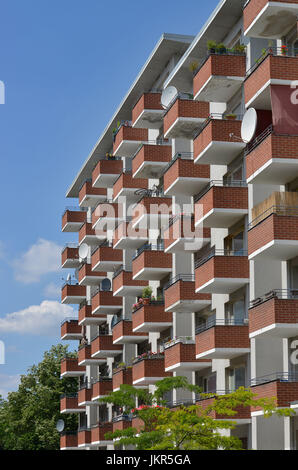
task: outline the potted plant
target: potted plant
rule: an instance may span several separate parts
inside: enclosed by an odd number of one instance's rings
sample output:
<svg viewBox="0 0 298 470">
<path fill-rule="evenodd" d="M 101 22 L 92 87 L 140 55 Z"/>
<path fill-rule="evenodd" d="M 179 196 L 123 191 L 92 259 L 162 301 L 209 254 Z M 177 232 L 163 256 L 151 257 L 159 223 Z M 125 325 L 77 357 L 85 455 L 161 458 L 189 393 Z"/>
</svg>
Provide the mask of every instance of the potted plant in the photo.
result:
<svg viewBox="0 0 298 470">
<path fill-rule="evenodd" d="M 207 43 L 207 45 L 209 53 L 216 53 L 217 45 L 218 44 L 214 41 L 213 40 L 209 40 Z"/>
<path fill-rule="evenodd" d="M 227 50 L 225 45 L 223 43 L 219 43 L 216 48 L 216 52 L 220 53 L 218 54 L 222 54 L 226 53 Z"/>
<path fill-rule="evenodd" d="M 243 44 L 239 44 L 235 46 L 234 51 L 240 53 L 245 53 L 246 51 L 246 46 Z"/>
<path fill-rule="evenodd" d="M 189 67 L 190 70 L 194 75 L 199 66 L 198 62 L 195 62 L 195 61 L 191 63 Z"/>
<path fill-rule="evenodd" d="M 225 119 L 232 120 L 236 120 L 237 116 L 238 115 L 231 113 L 226 114 L 224 115 Z"/>
<path fill-rule="evenodd" d="M 284 45 L 282 46 L 281 47 L 281 53 L 282 55 L 286 55 L 288 51 L 288 47 Z"/>
<path fill-rule="evenodd" d="M 145 305 L 149 305 L 151 299 L 152 293 L 153 291 L 151 286 L 148 286 L 144 288 L 142 293 L 143 303 Z"/>
</svg>

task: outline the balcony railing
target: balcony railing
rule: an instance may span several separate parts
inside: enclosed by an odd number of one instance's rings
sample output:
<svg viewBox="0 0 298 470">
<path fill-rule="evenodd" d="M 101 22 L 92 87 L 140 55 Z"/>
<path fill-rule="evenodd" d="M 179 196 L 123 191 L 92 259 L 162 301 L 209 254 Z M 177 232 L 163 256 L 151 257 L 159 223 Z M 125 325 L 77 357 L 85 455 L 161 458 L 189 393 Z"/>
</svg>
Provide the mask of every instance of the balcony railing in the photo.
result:
<svg viewBox="0 0 298 470">
<path fill-rule="evenodd" d="M 260 65 L 268 56 L 281 57 L 293 57 L 297 58 L 297 51 L 294 46 L 285 46 L 281 47 L 270 47 L 266 49 L 264 48 L 261 55 L 257 58 L 255 62 L 250 69 L 248 69 L 246 78 L 247 77 L 249 77 Z"/>
<path fill-rule="evenodd" d="M 256 378 L 251 379 L 250 385 L 252 386 L 256 386 L 261 385 L 272 382 L 277 381 L 288 383 L 291 383 L 298 382 L 298 373 L 277 372 L 275 373 Z"/>
<path fill-rule="evenodd" d="M 238 180 L 231 181 L 215 180 L 211 180 L 205 188 L 196 195 L 194 197 L 194 203 L 198 202 L 212 187 L 248 187 L 248 185 L 246 181 Z"/>
<path fill-rule="evenodd" d="M 136 253 L 133 259 L 133 260 L 139 257 L 143 252 L 148 251 L 164 251 L 164 246 L 163 242 L 160 243 L 156 245 L 148 244 L 146 244 L 144 245 L 136 251 Z"/>
<path fill-rule="evenodd" d="M 247 319 L 213 319 L 215 318 L 208 320 L 204 324 L 197 327 L 195 331 L 196 335 L 208 330 L 217 326 L 242 326 L 247 325 L 248 321 Z"/>
<path fill-rule="evenodd" d="M 245 52 L 236 51 L 228 48 L 227 49 L 226 47 L 225 52 L 221 53 L 222 52 L 212 52 L 208 51 L 207 55 L 206 55 L 197 68 L 194 72 L 194 78 L 200 70 L 207 61 L 208 61 L 209 57 L 216 56 L 226 55 L 233 56 L 246 56 Z"/>
<path fill-rule="evenodd" d="M 267 301 L 272 299 L 285 300 L 290 300 L 294 299 L 297 300 L 298 298 L 298 290 L 292 289 L 277 289 L 269 292 L 255 299 L 250 302 L 250 308 L 254 308 Z"/>
<path fill-rule="evenodd" d="M 253 220 L 249 225 L 248 223 L 248 231 L 250 230 L 273 214 L 278 216 L 297 217 L 298 215 L 298 206 L 293 207 L 278 205 L 280 206 L 273 206 L 269 208 Z"/>
<path fill-rule="evenodd" d="M 211 249 L 208 253 L 203 256 L 203 257 L 196 261 L 195 265 L 195 269 L 199 268 L 201 266 L 207 262 L 209 260 L 217 256 L 242 257 L 247 256 L 248 256 L 248 252 L 245 250 L 239 250 L 235 251 L 226 249 Z"/>
<path fill-rule="evenodd" d="M 211 113 L 204 123 L 200 126 L 198 130 L 195 132 L 193 136 L 193 140 L 195 140 L 202 132 L 208 125 L 211 121 L 216 120 L 232 120 L 227 117 L 229 113 Z M 243 117 L 243 114 L 237 114 L 233 120 L 232 121 L 236 120 L 241 121 L 242 121 Z"/>
<path fill-rule="evenodd" d="M 274 133 L 273 125 L 271 124 L 249 144 L 248 145 L 245 150 L 245 156 L 246 156 L 251 152 L 264 140 L 271 134 Z"/>
<path fill-rule="evenodd" d="M 193 160 L 193 152 L 177 152 L 169 163 L 165 168 L 163 171 L 163 174 L 165 174 L 173 165 L 178 159 L 185 160 Z"/>
<path fill-rule="evenodd" d="M 180 281 L 187 282 L 195 282 L 195 275 L 191 274 L 180 274 L 172 278 L 171 278 L 169 282 L 165 284 L 163 291 L 164 289 L 164 291 L 168 289 L 175 284 Z"/>
</svg>

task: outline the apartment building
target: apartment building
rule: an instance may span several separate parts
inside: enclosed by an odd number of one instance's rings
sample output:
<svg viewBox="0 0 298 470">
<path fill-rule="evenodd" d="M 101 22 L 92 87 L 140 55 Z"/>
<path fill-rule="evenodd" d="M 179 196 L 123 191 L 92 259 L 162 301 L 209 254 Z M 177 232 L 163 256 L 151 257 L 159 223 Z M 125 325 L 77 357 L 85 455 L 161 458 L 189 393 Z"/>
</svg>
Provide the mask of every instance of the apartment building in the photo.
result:
<svg viewBox="0 0 298 470">
<path fill-rule="evenodd" d="M 61 339 L 79 341 L 78 359 L 66 358 L 61 365 L 61 376 L 78 377 L 78 395 L 61 397 L 61 413 L 78 413 L 78 433 L 61 435 L 61 449 L 113 449 L 113 442 L 104 438 L 108 431 L 139 425 L 138 420 L 124 414 L 122 409 L 101 404 L 99 399 L 124 384 L 153 389 L 157 381 L 168 376 L 185 376 L 205 392 L 227 394 L 241 386 L 250 387 L 260 397 L 276 397 L 278 407 L 298 408 L 298 370 L 296 352 L 298 341 L 298 95 L 296 91 L 298 76 L 298 0 L 222 0 L 197 36 L 163 35 L 67 192 L 67 198 L 78 198 L 78 207 L 66 209 L 62 222 L 63 232 L 78 232 L 78 244 L 67 245 L 62 254 L 62 266 L 76 274 L 62 287 L 62 303 L 78 305 L 78 318 L 62 322 Z M 245 449 L 298 449 L 298 416 L 264 419 L 262 410 L 243 408 L 233 419 L 238 424 L 231 433 L 242 440 Z M 198 396 L 175 390 L 167 399 L 170 408 L 182 403 L 210 403 Z M 253 135 L 250 141 L 243 140 L 243 117 L 251 107 L 257 117 L 247 124 Z"/>
</svg>

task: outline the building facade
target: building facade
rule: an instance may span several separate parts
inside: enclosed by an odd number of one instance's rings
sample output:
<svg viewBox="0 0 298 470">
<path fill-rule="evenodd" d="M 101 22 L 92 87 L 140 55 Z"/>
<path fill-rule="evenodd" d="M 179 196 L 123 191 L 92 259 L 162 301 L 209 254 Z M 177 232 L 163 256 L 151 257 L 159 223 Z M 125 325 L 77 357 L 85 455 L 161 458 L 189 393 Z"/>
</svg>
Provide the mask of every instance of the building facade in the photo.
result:
<svg viewBox="0 0 298 470">
<path fill-rule="evenodd" d="M 78 318 L 62 322 L 61 339 L 79 341 L 78 359 L 65 358 L 61 365 L 61 376 L 78 377 L 78 395 L 61 397 L 61 413 L 78 413 L 79 424 L 78 433 L 61 435 L 61 449 L 113 449 L 113 442 L 105 440 L 105 433 L 138 425 L 137 420 L 123 414 L 123 409 L 101 404 L 99 399 L 126 384 L 153 389 L 157 381 L 168 376 L 186 376 L 191 383 L 199 385 L 204 392 L 226 394 L 242 386 L 249 387 L 260 397 L 276 397 L 278 407 L 298 407 L 298 370 L 296 352 L 298 344 L 298 138 L 298 0 L 222 0 L 197 36 L 163 35 L 68 191 L 67 198 L 78 198 L 78 207 L 66 209 L 62 221 L 63 232 L 78 232 L 78 243 L 67 245 L 62 254 L 62 266 L 76 274 L 62 287 L 62 303 L 78 305 Z M 237 425 L 231 433 L 242 440 L 245 449 L 298 449 L 298 417 L 265 419 L 259 409 L 241 409 L 234 419 Z M 168 398 L 168 406 L 204 401 L 198 396 L 175 390 Z M 257 119 L 248 123 L 248 128 L 255 126 L 253 138 L 248 142 L 243 139 L 242 119 L 248 108 L 254 108 Z"/>
</svg>

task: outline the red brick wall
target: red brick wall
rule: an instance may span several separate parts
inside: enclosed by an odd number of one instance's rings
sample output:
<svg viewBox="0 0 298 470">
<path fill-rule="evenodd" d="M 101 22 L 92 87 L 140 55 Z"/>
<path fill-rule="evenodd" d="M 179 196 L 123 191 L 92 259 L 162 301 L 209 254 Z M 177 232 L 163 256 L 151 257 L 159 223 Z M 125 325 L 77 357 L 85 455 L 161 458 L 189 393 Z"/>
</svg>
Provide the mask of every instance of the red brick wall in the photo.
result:
<svg viewBox="0 0 298 470">
<path fill-rule="evenodd" d="M 107 380 L 100 382 L 96 382 L 92 387 L 92 398 L 96 398 L 96 397 L 110 394 L 113 391 L 112 380 Z"/>
<path fill-rule="evenodd" d="M 165 192 L 178 178 L 203 178 L 210 179 L 210 165 L 198 165 L 194 164 L 194 161 L 190 160 L 185 160 L 178 158 L 172 166 L 168 170 L 164 175 L 164 188 Z"/>
<path fill-rule="evenodd" d="M 292 216 L 280 216 L 273 214 L 268 217 L 249 231 L 248 234 L 248 251 L 249 255 L 253 253 L 257 250 L 263 247 L 268 243 L 274 240 L 298 240 L 298 217 Z"/>
<path fill-rule="evenodd" d="M 79 284 L 86 276 L 91 277 L 97 277 L 99 276 L 106 277 L 107 273 L 105 272 L 99 272 L 97 271 L 93 272 L 90 264 L 84 264 L 79 271 L 79 277 L 78 275 Z"/>
<path fill-rule="evenodd" d="M 293 324 L 298 323 L 298 300 L 292 299 L 281 299 L 273 298 L 265 302 L 264 302 L 249 310 L 249 328 L 250 334 L 262 328 L 272 325 L 276 323 L 286 323 Z"/>
<path fill-rule="evenodd" d="M 62 301 L 68 296 L 86 296 L 86 288 L 85 286 L 73 285 L 65 285 L 62 290 L 62 292 L 61 297 Z"/>
<path fill-rule="evenodd" d="M 130 421 L 125 420 L 121 421 L 118 421 L 113 423 L 113 432 L 118 431 L 116 430 L 121 430 L 121 431 L 128 428 L 132 426 L 132 422 Z"/>
<path fill-rule="evenodd" d="M 203 151 L 212 141 L 225 142 L 240 142 L 235 137 L 236 136 L 240 137 L 241 131 L 241 121 L 225 120 L 214 119 L 210 121 L 207 125 L 197 137 L 194 141 L 194 158 L 196 159 Z M 234 137 L 229 137 L 232 132 Z"/>
<path fill-rule="evenodd" d="M 135 123 L 137 119 L 144 110 L 163 110 L 162 106 L 161 105 L 161 94 L 159 93 L 146 93 L 142 95 L 142 96 L 134 107 L 132 111 L 132 122 Z"/>
<path fill-rule="evenodd" d="M 247 257 L 235 256 L 215 256 L 206 262 L 195 270 L 195 285 L 197 289 L 202 286 L 206 283 L 214 278 L 249 278 L 249 263 Z"/>
<path fill-rule="evenodd" d="M 144 323 L 155 322 L 153 323 L 166 322 L 172 322 L 172 313 L 166 313 L 164 310 L 164 306 L 150 305 L 143 307 L 135 312 L 132 317 L 132 328 L 135 329 Z"/>
<path fill-rule="evenodd" d="M 298 401 L 298 383 L 296 382 L 290 383 L 292 382 L 287 383 L 278 381 L 274 381 L 266 384 L 256 386 L 251 388 L 252 392 L 258 396 L 255 398 L 276 398 L 277 407 L 289 407 L 292 401 Z M 259 407 L 254 407 L 250 409 L 253 412 L 258 411 L 262 408 Z"/>
<path fill-rule="evenodd" d="M 95 230 L 92 229 L 92 224 L 90 223 L 85 223 L 81 229 L 80 228 L 79 235 L 79 242 L 80 244 L 87 234 L 89 236 L 94 236 L 96 235 Z"/>
<path fill-rule="evenodd" d="M 73 447 L 77 447 L 78 443 L 78 436 L 76 435 L 62 435 L 60 438 L 60 447 L 61 449 Z"/>
<path fill-rule="evenodd" d="M 62 412 L 68 409 L 78 409 L 78 397 L 64 397 L 60 399 L 60 411 Z"/>
<path fill-rule="evenodd" d="M 147 336 L 147 334 L 145 333 L 134 333 L 132 332 L 133 324 L 131 321 L 122 321 L 116 325 L 113 329 L 113 341 L 115 341 L 123 336 Z"/>
<path fill-rule="evenodd" d="M 211 294 L 195 294 L 195 282 L 187 282 L 179 281 L 173 285 L 169 288 L 165 290 L 165 307 L 166 309 L 170 307 L 177 302 L 181 300 L 211 300 Z"/>
<path fill-rule="evenodd" d="M 132 173 L 135 174 L 140 167 L 144 162 L 170 162 L 172 155 L 172 150 L 171 146 L 165 145 L 151 145 L 143 145 L 137 154 L 132 161 Z"/>
<path fill-rule="evenodd" d="M 81 189 L 79 193 L 79 201 L 80 205 L 81 203 L 86 196 L 94 195 L 105 196 L 107 195 L 107 189 L 103 188 L 93 188 L 91 182 L 86 182 Z"/>
<path fill-rule="evenodd" d="M 134 178 L 129 174 L 123 173 L 120 177 L 115 183 L 113 187 L 113 198 L 115 198 L 120 192 L 123 188 L 148 188 L 148 180 L 146 179 L 138 178 Z"/>
<path fill-rule="evenodd" d="M 118 133 L 117 133 L 113 147 L 114 151 L 116 151 L 119 146 L 122 142 L 126 140 L 131 141 L 144 141 L 144 142 L 148 141 L 148 130 L 146 129 L 141 129 L 123 126 L 122 126 Z"/>
<path fill-rule="evenodd" d="M 184 362 L 196 362 L 201 363 L 199 362 L 205 363 L 210 361 L 206 360 L 196 360 L 196 344 L 186 344 L 178 343 L 165 350 L 165 369 L 166 369 L 176 364 Z"/>
<path fill-rule="evenodd" d="M 92 214 L 92 226 L 94 226 L 99 219 L 102 218 L 108 217 L 113 219 L 122 216 L 122 204 L 114 203 L 102 203 L 104 204 L 99 204 L 95 210 Z"/>
<path fill-rule="evenodd" d="M 101 318 L 106 319 L 106 315 L 105 314 L 99 315 L 92 315 L 92 306 L 87 305 L 87 306 L 82 307 L 79 311 L 79 323 L 84 320 L 82 319 L 89 318 Z"/>
<path fill-rule="evenodd" d="M 78 355 L 78 363 L 80 363 L 85 360 L 87 359 L 91 359 L 91 345 L 89 345 L 84 347 L 80 349 L 79 348 Z"/>
<path fill-rule="evenodd" d="M 203 65 L 195 76 L 193 82 L 193 93 L 195 97 L 197 94 L 207 81 L 211 75 L 226 76 L 245 77 L 246 71 L 246 57 L 241 55 L 222 55 L 214 54 L 216 55 L 211 55 Z"/>
<path fill-rule="evenodd" d="M 246 31 L 251 24 L 255 19 L 256 17 L 269 2 L 269 0 L 250 0 L 250 1 L 245 8 L 243 13 L 244 31 Z M 273 3 L 274 1 L 278 1 L 278 3 L 292 3 L 297 4 L 297 0 L 270 0 L 270 3 Z"/>
<path fill-rule="evenodd" d="M 79 390 L 78 395 L 78 402 L 79 404 L 82 403 L 90 402 L 92 398 L 92 389 L 87 389 L 83 388 L 85 389 Z"/>
<path fill-rule="evenodd" d="M 168 131 L 177 118 L 181 117 L 194 118 L 208 118 L 209 114 L 209 102 L 202 102 L 187 100 L 182 100 L 178 99 L 168 111 L 164 117 L 164 134 Z"/>
<path fill-rule="evenodd" d="M 61 338 L 67 334 L 80 334 L 81 332 L 81 326 L 78 325 L 78 321 L 76 320 L 77 321 L 65 322 L 61 327 Z"/>
<path fill-rule="evenodd" d="M 126 286 L 138 286 L 145 287 L 149 284 L 148 283 L 147 281 L 134 281 L 132 278 L 132 274 L 133 273 L 129 272 L 122 271 L 117 277 L 113 279 L 113 292 L 117 292 L 121 287 Z"/>
<path fill-rule="evenodd" d="M 200 354 L 214 348 L 250 348 L 249 332 L 249 328 L 245 325 L 241 326 L 216 326 L 196 335 L 196 355 Z"/>
<path fill-rule="evenodd" d="M 203 215 L 205 215 L 210 211 L 216 208 L 233 209 L 248 209 L 248 188 L 244 187 L 228 187 L 213 186 L 209 190 L 195 205 L 203 205 Z M 199 217 L 199 211 L 195 211 L 196 217 Z"/>
<path fill-rule="evenodd" d="M 235 408 L 236 414 L 232 416 L 227 415 L 222 415 L 218 413 L 214 412 L 216 411 L 211 412 L 209 416 L 214 419 L 224 420 L 228 419 L 228 420 L 249 419 L 251 418 L 250 407 L 244 407 L 240 406 Z M 210 398 L 208 399 L 202 400 L 197 402 L 198 406 L 202 406 L 203 410 L 204 410 L 209 406 L 213 404 L 215 399 L 214 398 Z"/>
<path fill-rule="evenodd" d="M 87 218 L 87 212 L 83 211 L 72 211 L 66 210 L 62 218 L 62 230 L 66 224 L 69 223 L 85 223 Z"/>
<path fill-rule="evenodd" d="M 92 270 L 99 262 L 106 261 L 122 262 L 123 258 L 123 251 L 118 249 L 115 249 L 111 247 L 101 247 L 96 250 L 96 251 L 92 256 Z"/>
<path fill-rule="evenodd" d="M 74 358 L 68 358 L 64 360 L 62 360 L 61 365 L 61 375 L 67 372 L 83 372 L 85 371 L 85 367 L 81 366 L 78 366 L 78 359 Z"/>
<path fill-rule="evenodd" d="M 167 254 L 161 251 L 146 251 L 132 261 L 133 275 L 134 276 L 144 268 L 172 268 L 172 254 Z"/>
<path fill-rule="evenodd" d="M 68 248 L 68 247 L 64 249 L 62 253 L 61 260 L 62 266 L 67 260 L 74 259 L 79 259 L 78 248 Z"/>
<path fill-rule="evenodd" d="M 93 171 L 92 176 L 92 184 L 93 186 L 95 182 L 100 174 L 121 174 L 123 170 L 123 164 L 122 160 L 117 160 L 109 159 L 111 160 L 106 159 L 108 160 L 103 160 L 99 161 L 99 162 Z"/>
<path fill-rule="evenodd" d="M 112 335 L 106 335 L 104 336 L 100 336 L 93 340 L 91 344 L 91 355 L 92 355 L 99 351 L 105 351 L 103 350 L 112 351 L 119 351 L 119 355 L 122 350 L 122 346 L 120 345 L 114 345 L 113 343 L 113 339 Z"/>
<path fill-rule="evenodd" d="M 266 163 L 273 158 L 292 158 L 297 160 L 298 136 L 283 136 L 272 134 L 270 134 L 267 138 L 262 141 L 257 147 L 248 154 L 246 158 L 247 178 L 248 178 L 259 169 Z"/>
<path fill-rule="evenodd" d="M 145 377 L 161 377 L 161 378 L 165 377 L 172 376 L 173 373 L 165 372 L 165 363 L 164 359 L 145 359 L 133 365 L 133 382 Z"/>
<path fill-rule="evenodd" d="M 79 432 L 78 433 L 78 446 L 86 444 L 90 444 L 91 442 L 91 431 L 81 431 Z"/>
<path fill-rule="evenodd" d="M 98 292 L 92 299 L 92 311 L 94 311 L 97 307 L 102 306 L 102 307 L 107 306 L 117 306 L 122 307 L 122 299 L 118 297 L 114 297 L 112 292 Z"/>
<path fill-rule="evenodd" d="M 132 385 L 132 368 L 124 370 L 122 370 L 118 371 L 113 373 L 113 390 L 120 388 L 120 385 L 124 384 L 128 385 Z"/>
<path fill-rule="evenodd" d="M 105 425 L 92 428 L 91 431 L 91 442 L 94 443 L 101 441 L 105 441 L 105 434 L 112 432 L 113 432 L 113 424 L 111 423 L 105 423 Z"/>
</svg>

